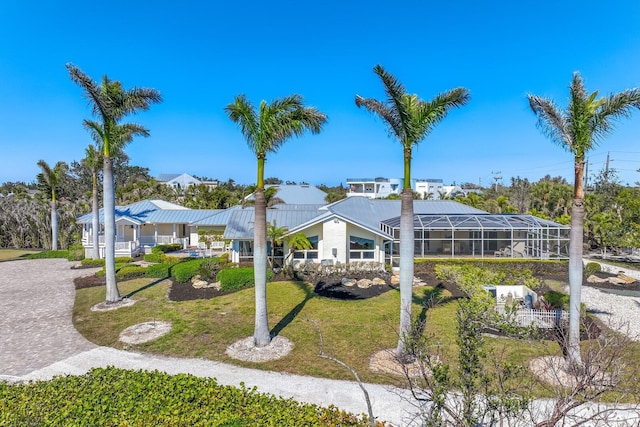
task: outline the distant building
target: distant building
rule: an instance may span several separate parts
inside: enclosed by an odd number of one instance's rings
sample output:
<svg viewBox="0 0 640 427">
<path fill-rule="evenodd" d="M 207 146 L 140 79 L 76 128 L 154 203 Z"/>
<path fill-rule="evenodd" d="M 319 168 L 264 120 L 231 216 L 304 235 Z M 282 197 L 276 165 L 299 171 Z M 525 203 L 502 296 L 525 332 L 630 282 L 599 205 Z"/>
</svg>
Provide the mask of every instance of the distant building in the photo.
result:
<svg viewBox="0 0 640 427">
<path fill-rule="evenodd" d="M 199 185 L 206 185 L 213 188 L 217 187 L 219 183 L 217 180 L 209 181 L 204 181 L 196 178 L 188 174 L 185 173 L 181 174 L 161 174 L 157 177 L 157 181 L 166 185 L 174 188 L 183 190 L 187 188 L 192 185 L 196 186 Z"/>
<path fill-rule="evenodd" d="M 441 199 L 441 194 L 445 195 L 446 193 L 442 179 L 417 179 L 412 187 L 415 192 L 419 194 L 422 199 L 429 200 L 437 200 Z"/>
<path fill-rule="evenodd" d="M 403 186 L 403 180 L 398 178 L 382 178 L 347 178 L 347 197 L 351 197 L 355 196 L 366 197 L 373 199 L 380 199 L 385 198 L 392 194 L 400 194 Z"/>
</svg>

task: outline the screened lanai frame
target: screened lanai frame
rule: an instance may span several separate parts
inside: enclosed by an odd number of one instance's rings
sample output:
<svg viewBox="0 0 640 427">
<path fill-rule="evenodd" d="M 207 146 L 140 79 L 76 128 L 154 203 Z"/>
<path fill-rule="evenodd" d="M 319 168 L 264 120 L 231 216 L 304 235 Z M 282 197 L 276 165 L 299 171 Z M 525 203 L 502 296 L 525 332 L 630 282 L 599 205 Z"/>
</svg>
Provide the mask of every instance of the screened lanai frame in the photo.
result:
<svg viewBox="0 0 640 427">
<path fill-rule="evenodd" d="M 498 257 L 549 259 L 568 259 L 569 229 L 571 227 L 529 215 L 499 214 L 415 214 L 414 219 L 415 247 L 414 254 L 415 258 L 442 257 L 473 257 L 477 258 Z M 399 242 L 400 216 L 381 222 L 381 230 L 387 234 L 393 236 L 393 241 L 388 242 L 385 247 L 387 262 L 396 265 L 399 260 Z"/>
</svg>

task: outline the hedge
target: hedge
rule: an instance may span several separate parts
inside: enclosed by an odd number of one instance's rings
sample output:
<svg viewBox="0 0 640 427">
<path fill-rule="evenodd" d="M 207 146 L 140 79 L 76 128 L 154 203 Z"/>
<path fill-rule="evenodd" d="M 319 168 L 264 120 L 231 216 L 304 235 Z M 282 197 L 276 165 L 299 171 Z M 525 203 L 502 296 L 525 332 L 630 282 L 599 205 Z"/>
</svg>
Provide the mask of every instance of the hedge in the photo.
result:
<svg viewBox="0 0 640 427">
<path fill-rule="evenodd" d="M 254 269 L 249 267 L 235 267 L 231 268 L 226 268 L 220 271 L 217 275 L 216 280 L 220 282 L 220 289 L 224 291 L 227 290 L 233 290 L 247 287 L 254 286 Z M 273 273 L 269 270 L 267 272 L 267 281 L 270 281 L 273 277 Z"/>
<path fill-rule="evenodd" d="M 116 273 L 116 278 L 123 280 L 141 277 L 145 276 L 147 268 L 136 265 L 126 265 L 118 270 Z"/>
<path fill-rule="evenodd" d="M 0 382 L 0 425 L 7 426 L 61 425 L 70 426 L 298 426 L 367 426 L 367 419 L 343 411 L 333 407 L 325 408 L 258 392 L 255 388 L 224 386 L 218 384 L 215 378 L 201 378 L 186 374 L 171 375 L 157 371 L 132 371 L 109 367 L 93 369 L 81 376 L 58 376 L 51 380 L 12 385 Z"/>
<path fill-rule="evenodd" d="M 158 251 L 157 252 L 153 252 L 150 254 L 145 254 L 143 258 L 145 262 L 156 263 L 163 263 L 166 256 L 164 252 Z"/>
<path fill-rule="evenodd" d="M 181 283 L 185 283 L 189 281 L 193 277 L 198 274 L 198 271 L 204 259 L 193 259 L 174 265 L 171 271 L 172 276 L 177 282 Z"/>
<path fill-rule="evenodd" d="M 178 243 L 174 243 L 172 244 L 168 244 L 158 245 L 151 248 L 152 253 L 160 253 L 160 252 L 164 253 L 176 251 L 182 249 L 183 245 Z"/>
<path fill-rule="evenodd" d="M 69 250 L 58 250 L 54 251 L 49 249 L 48 251 L 44 251 L 37 253 L 31 254 L 27 256 L 27 259 L 45 259 L 56 258 L 69 259 Z"/>
<path fill-rule="evenodd" d="M 164 278 L 169 277 L 171 273 L 172 265 L 163 263 L 161 264 L 155 264 L 149 265 L 146 269 L 145 275 L 148 277 L 157 278 Z"/>
</svg>

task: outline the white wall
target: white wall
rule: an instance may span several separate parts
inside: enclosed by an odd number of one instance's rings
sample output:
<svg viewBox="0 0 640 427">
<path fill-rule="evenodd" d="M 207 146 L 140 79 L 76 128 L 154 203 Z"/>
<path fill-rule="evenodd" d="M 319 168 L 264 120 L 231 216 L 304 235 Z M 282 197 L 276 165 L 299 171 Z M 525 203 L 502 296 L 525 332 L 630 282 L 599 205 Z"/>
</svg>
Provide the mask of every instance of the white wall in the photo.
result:
<svg viewBox="0 0 640 427">
<path fill-rule="evenodd" d="M 324 237 L 322 241 L 319 245 L 319 259 L 331 259 L 335 262 L 346 263 L 348 258 L 347 223 L 341 219 L 334 218 L 323 221 L 322 225 L 322 236 Z M 332 250 L 334 247 L 337 251 L 337 256 L 333 257 Z M 305 231 L 305 235 L 311 235 L 306 230 Z"/>
</svg>

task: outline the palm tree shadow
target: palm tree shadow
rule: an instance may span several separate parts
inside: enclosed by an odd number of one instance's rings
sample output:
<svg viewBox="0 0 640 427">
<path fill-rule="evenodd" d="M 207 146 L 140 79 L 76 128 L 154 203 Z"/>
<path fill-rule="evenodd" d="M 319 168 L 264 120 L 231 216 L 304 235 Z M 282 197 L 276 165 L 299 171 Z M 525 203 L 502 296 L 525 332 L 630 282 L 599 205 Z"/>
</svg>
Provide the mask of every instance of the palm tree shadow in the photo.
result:
<svg viewBox="0 0 640 427">
<path fill-rule="evenodd" d="M 294 307 L 274 326 L 270 332 L 271 337 L 275 337 L 288 325 L 293 321 L 302 310 L 308 301 L 316 296 L 316 295 L 312 288 L 309 287 L 309 285 L 302 281 L 294 282 L 301 290 L 305 292 L 305 298 Z"/>
<path fill-rule="evenodd" d="M 415 320 L 415 332 L 420 335 L 422 335 L 427 323 L 426 321 L 428 310 L 445 301 L 449 298 L 442 298 L 442 287 L 434 287 L 424 292 L 423 296 L 417 296 L 414 294 L 412 298 L 414 304 L 419 304 L 422 308 Z"/>
<path fill-rule="evenodd" d="M 133 291 L 128 294 L 123 296 L 123 298 L 130 298 L 134 295 L 142 291 L 158 284 L 162 282 L 168 278 L 160 278 L 156 280 Z"/>
</svg>

